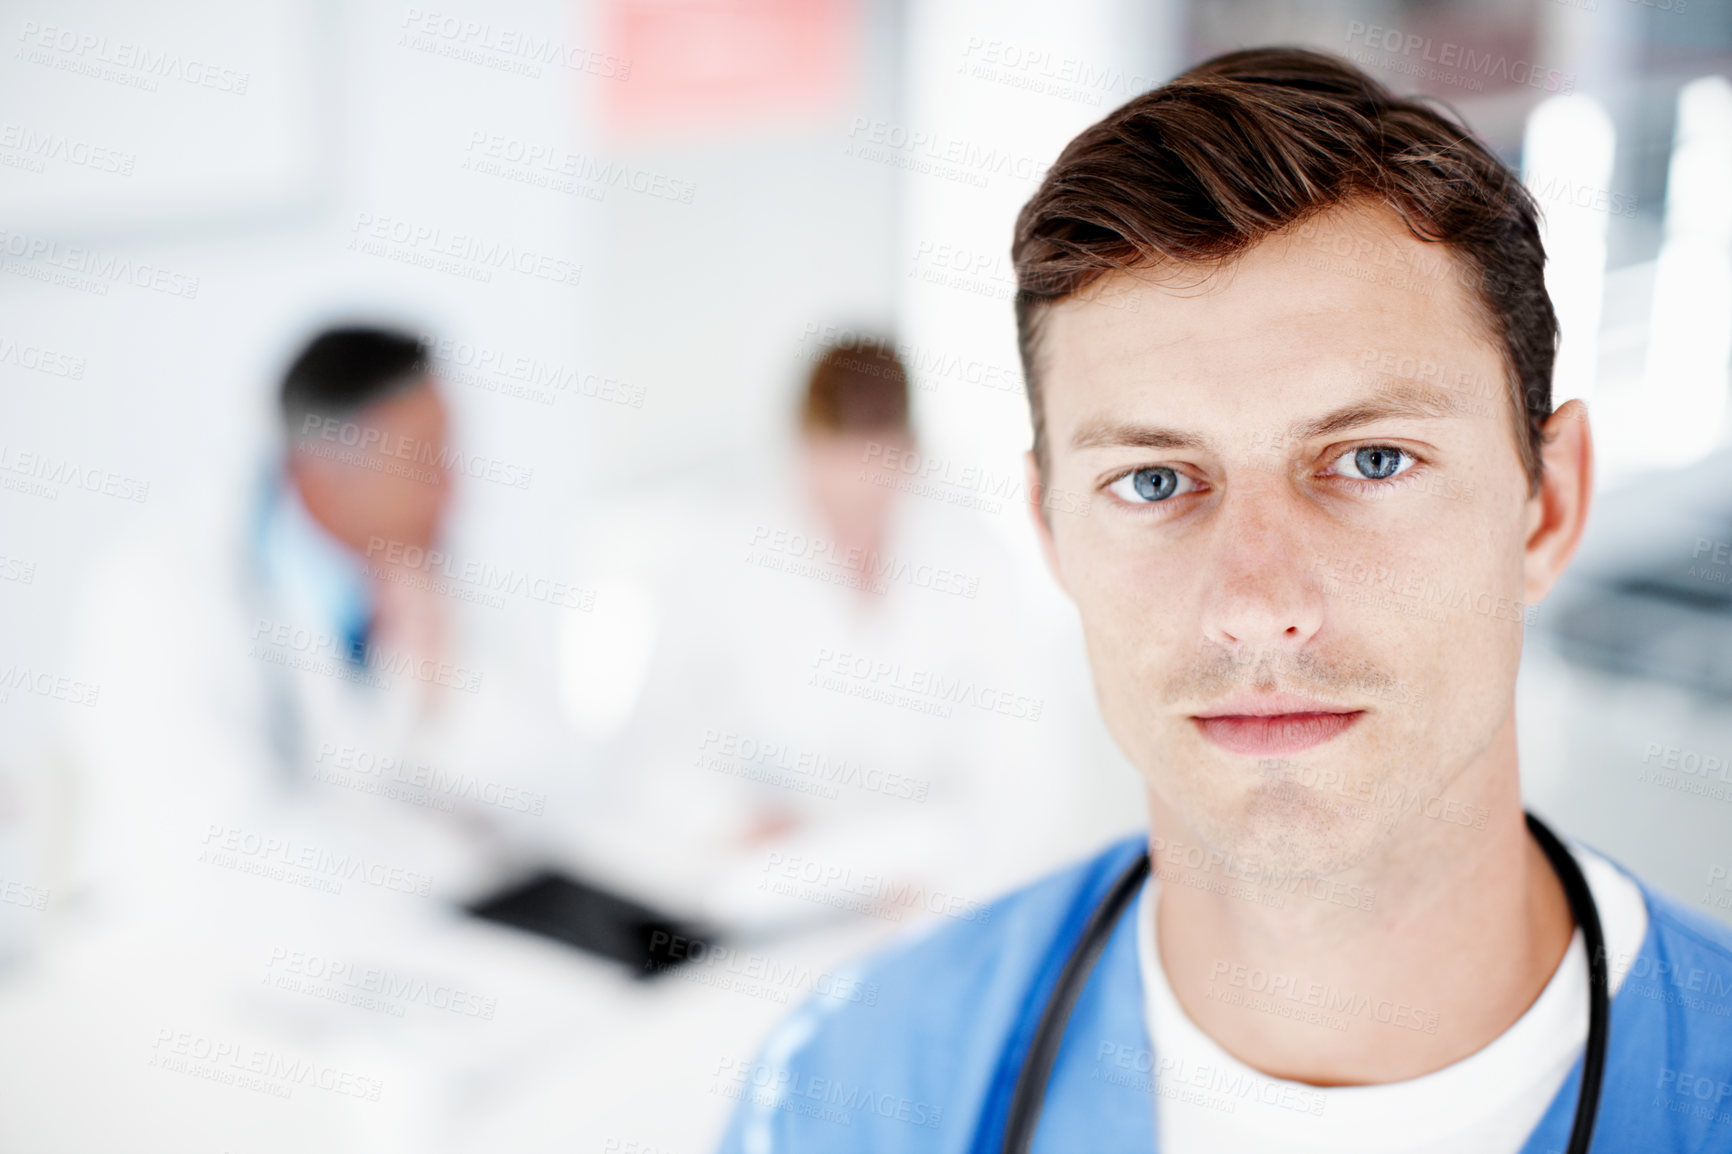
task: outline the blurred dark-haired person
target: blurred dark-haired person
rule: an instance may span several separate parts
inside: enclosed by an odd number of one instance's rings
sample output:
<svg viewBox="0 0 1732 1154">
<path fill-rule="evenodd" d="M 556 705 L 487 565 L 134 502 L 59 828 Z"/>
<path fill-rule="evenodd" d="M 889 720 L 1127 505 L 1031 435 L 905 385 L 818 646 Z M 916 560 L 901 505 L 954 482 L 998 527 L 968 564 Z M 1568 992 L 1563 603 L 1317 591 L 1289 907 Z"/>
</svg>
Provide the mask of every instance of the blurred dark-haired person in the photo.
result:
<svg viewBox="0 0 1732 1154">
<path fill-rule="evenodd" d="M 302 610 L 337 633 L 337 652 L 351 662 L 362 663 L 368 643 L 392 634 L 413 636 L 417 648 L 436 656 L 441 645 L 433 605 L 413 592 L 422 587 L 392 579 L 403 558 L 423 557 L 437 547 L 450 491 L 446 406 L 431 376 L 425 348 L 417 337 L 383 330 L 353 328 L 324 331 L 304 348 L 286 373 L 279 398 L 287 458 L 278 483 L 269 487 L 258 523 L 257 560 L 266 581 L 290 597 L 303 600 Z"/>
<path fill-rule="evenodd" d="M 105 699 L 74 735 L 74 753 L 88 777 L 87 880 L 98 906 L 161 921 L 178 915 L 240 940 L 238 910 L 267 924 L 293 904 L 332 922 L 331 905 L 357 910 L 378 899 L 398 910 L 469 891 L 507 829 L 546 804 L 525 782 L 515 743 L 530 730 L 513 714 L 512 692 L 465 657 L 446 570 L 438 562 L 452 489 L 449 416 L 421 338 L 383 328 L 337 327 L 318 333 L 291 358 L 277 395 L 280 451 L 263 464 L 259 485 L 241 501 L 219 493 L 119 550 L 94 581 L 82 650 Z"/>
<path fill-rule="evenodd" d="M 814 999 L 771 1038 L 756 1062 L 726 1064 L 717 1080 L 741 1099 L 727 1151 L 1467 1152 L 1696 1151 L 1732 1149 L 1732 935 L 1582 845 L 1566 845 L 1521 806 L 1513 703 L 1527 607 L 1544 597 L 1576 548 L 1591 492 L 1591 438 L 1582 404 L 1549 402 L 1556 335 L 1533 202 L 1504 166 L 1460 125 L 1320 53 L 1271 48 L 1218 57 L 1131 101 L 1071 141 L 1018 217 L 1012 249 L 1020 284 L 1016 313 L 1036 433 L 1028 465 L 1034 481 L 1093 493 L 1087 517 L 1032 507 L 1051 568 L 1079 609 L 1102 716 L 1146 785 L 1151 829 L 993 905 L 985 918 L 942 926 L 858 968 L 879 994 L 871 1006 Z"/>
<path fill-rule="evenodd" d="M 592 759 L 613 769 L 591 805 L 595 828 L 574 839 L 588 869 L 667 907 L 752 935 L 804 932 L 831 922 L 883 927 L 949 912 L 978 913 L 985 897 L 1063 858 L 1025 840 L 1044 820 L 1064 825 L 1066 789 L 1048 745 L 1088 708 L 1049 692 L 1044 609 L 1060 632 L 1062 599 L 1019 579 L 991 522 L 1021 515 L 1014 497 L 961 505 L 983 493 L 934 475 L 912 424 L 909 376 L 892 340 L 842 331 L 804 349 L 787 456 L 752 482 L 683 482 L 610 512 L 609 522 L 583 534 L 582 552 L 603 571 L 583 583 L 599 588 L 596 613 L 573 623 L 593 631 L 571 639 L 565 661 L 581 679 L 580 707 L 635 676 L 642 686 Z M 607 615 L 631 603 L 645 606 L 637 638 Z"/>
</svg>

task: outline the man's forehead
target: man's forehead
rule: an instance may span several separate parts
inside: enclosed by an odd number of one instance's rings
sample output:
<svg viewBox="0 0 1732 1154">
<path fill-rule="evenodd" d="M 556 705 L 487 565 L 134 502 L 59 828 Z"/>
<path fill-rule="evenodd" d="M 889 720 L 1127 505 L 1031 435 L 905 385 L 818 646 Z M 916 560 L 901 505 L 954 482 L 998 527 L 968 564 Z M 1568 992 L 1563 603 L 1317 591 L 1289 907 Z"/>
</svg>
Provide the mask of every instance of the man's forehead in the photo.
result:
<svg viewBox="0 0 1732 1154">
<path fill-rule="evenodd" d="M 1454 258 L 1440 247 L 1416 239 L 1389 211 L 1337 211 L 1267 239 L 1227 264 L 1208 270 L 1133 269 L 1107 275 L 1087 292 L 1052 305 L 1042 320 L 1038 373 L 1048 413 L 1087 404 L 1087 394 L 1161 385 L 1212 386 L 1217 400 L 1231 401 L 1237 386 L 1251 386 L 1246 402 L 1277 402 L 1283 392 L 1311 392 L 1320 380 L 1350 388 L 1372 362 L 1429 363 L 1431 377 L 1442 380 L 1495 372 L 1500 357 L 1462 284 Z M 1329 264 L 1320 254 L 1346 253 Z"/>
<path fill-rule="evenodd" d="M 418 416 L 428 416 L 444 413 L 445 403 L 439 378 L 431 374 L 425 374 L 412 380 L 404 382 L 368 406 L 370 411 L 383 415 L 411 414 Z"/>
<path fill-rule="evenodd" d="M 1288 412 L 1277 406 L 1258 406 L 1232 427 L 1235 435 L 1250 431 L 1259 443 L 1272 433 L 1281 441 L 1302 442 L 1346 432 L 1385 420 L 1448 420 L 1472 415 L 1472 411 L 1446 389 L 1425 382 L 1370 375 L 1345 384 L 1319 409 Z M 1066 439 L 1072 451 L 1108 447 L 1130 447 L 1160 450 L 1206 450 L 1216 446 L 1217 432 L 1204 423 L 1151 424 L 1108 410 L 1097 410 L 1079 420 Z"/>
</svg>

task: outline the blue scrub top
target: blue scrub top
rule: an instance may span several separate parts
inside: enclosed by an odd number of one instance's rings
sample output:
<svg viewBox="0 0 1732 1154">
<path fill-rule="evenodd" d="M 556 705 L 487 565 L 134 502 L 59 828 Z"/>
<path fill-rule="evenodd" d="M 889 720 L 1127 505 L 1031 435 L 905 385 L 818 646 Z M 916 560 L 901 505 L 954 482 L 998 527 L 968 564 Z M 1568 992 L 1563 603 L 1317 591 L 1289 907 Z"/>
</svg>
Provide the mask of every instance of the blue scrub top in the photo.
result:
<svg viewBox="0 0 1732 1154">
<path fill-rule="evenodd" d="M 776 1030 L 756 1060 L 720 1063 L 711 1090 L 740 1101 L 722 1145 L 723 1153 L 998 1154 L 1015 1081 L 1047 1000 L 1087 921 L 1114 881 L 1147 844 L 1141 833 L 1086 861 L 873 958 L 811 998 Z M 1649 920 L 1643 944 L 1612 1002 L 1609 1048 L 1593 1151 L 1732 1152 L 1732 930 L 1634 881 L 1645 896 Z M 1145 1025 L 1134 916 L 1122 916 L 1073 1012 L 1050 1082 L 1033 1150 L 1042 1154 L 1141 1154 L 1156 1150 L 1153 1057 Z M 1555 1154 L 1568 1143 L 1581 1077 L 1580 1057 L 1521 1152 Z"/>
</svg>

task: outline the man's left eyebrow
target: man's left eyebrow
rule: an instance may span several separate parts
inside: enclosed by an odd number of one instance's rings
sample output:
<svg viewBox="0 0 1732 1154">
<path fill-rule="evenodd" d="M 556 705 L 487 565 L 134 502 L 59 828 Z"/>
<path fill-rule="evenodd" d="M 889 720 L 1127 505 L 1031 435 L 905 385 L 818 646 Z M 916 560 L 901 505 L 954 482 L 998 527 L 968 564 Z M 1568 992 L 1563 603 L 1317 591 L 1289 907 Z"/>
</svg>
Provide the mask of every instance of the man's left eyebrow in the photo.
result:
<svg viewBox="0 0 1732 1154">
<path fill-rule="evenodd" d="M 1386 393 L 1369 398 L 1292 427 L 1291 434 L 1296 440 L 1306 440 L 1337 433 L 1381 420 L 1394 418 L 1423 419 L 1443 418 L 1458 415 L 1460 407 L 1449 393 L 1429 387 L 1406 384 Z"/>
</svg>

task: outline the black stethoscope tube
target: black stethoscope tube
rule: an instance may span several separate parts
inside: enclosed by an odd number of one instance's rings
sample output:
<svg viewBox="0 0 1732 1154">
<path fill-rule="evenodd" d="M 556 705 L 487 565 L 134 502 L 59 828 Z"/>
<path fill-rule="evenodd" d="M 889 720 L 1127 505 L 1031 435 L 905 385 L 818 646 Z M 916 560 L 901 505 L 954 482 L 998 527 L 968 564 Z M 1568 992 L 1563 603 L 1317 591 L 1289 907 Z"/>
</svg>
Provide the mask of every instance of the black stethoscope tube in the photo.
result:
<svg viewBox="0 0 1732 1154">
<path fill-rule="evenodd" d="M 1048 1085 L 1072 1010 L 1124 910 L 1131 904 L 1151 866 L 1146 850 L 1121 874 L 1088 921 L 1050 996 L 1019 1074 L 1009 1109 L 1003 1146 L 1003 1154 L 1026 1154 L 1031 1149 Z M 1590 974 L 1589 1033 L 1584 1053 L 1583 1076 L 1567 1154 L 1587 1154 L 1597 1116 L 1608 1043 L 1610 1007 L 1608 966 L 1601 923 L 1588 884 L 1573 856 L 1544 824 L 1527 812 L 1527 827 L 1554 867 L 1576 923 L 1582 930 Z"/>
</svg>

